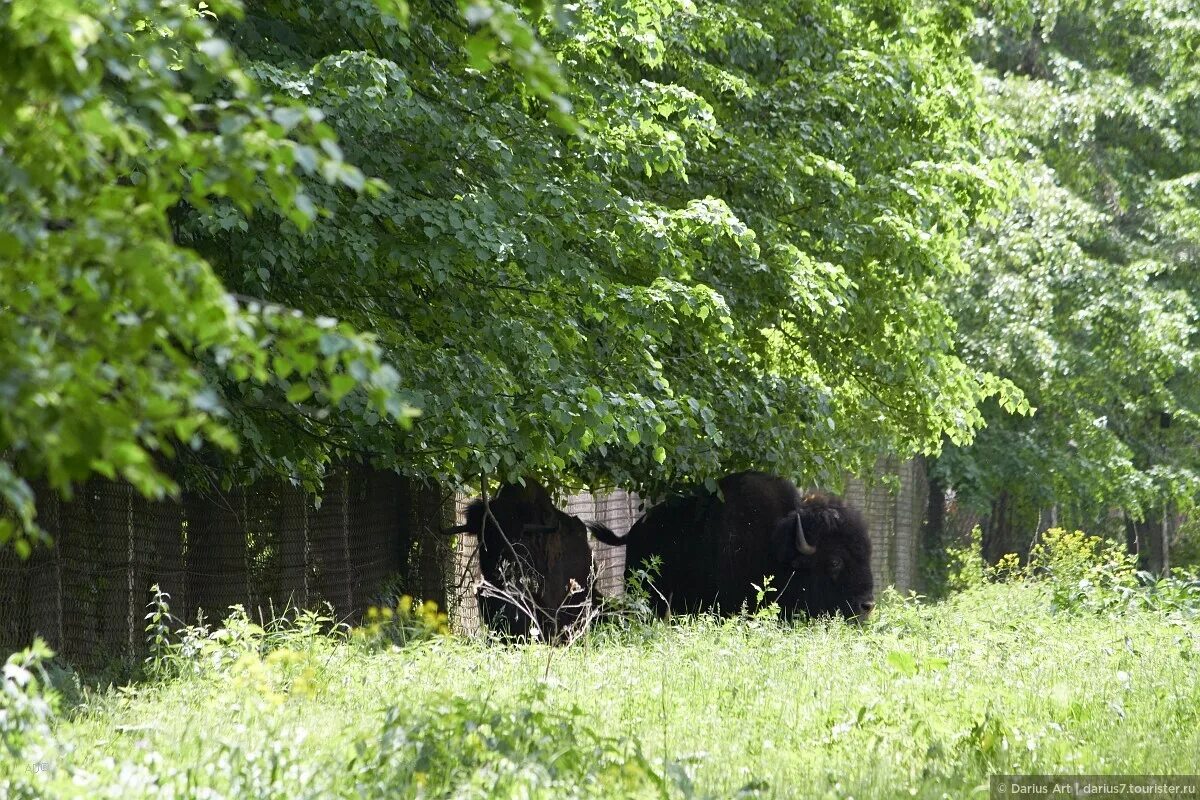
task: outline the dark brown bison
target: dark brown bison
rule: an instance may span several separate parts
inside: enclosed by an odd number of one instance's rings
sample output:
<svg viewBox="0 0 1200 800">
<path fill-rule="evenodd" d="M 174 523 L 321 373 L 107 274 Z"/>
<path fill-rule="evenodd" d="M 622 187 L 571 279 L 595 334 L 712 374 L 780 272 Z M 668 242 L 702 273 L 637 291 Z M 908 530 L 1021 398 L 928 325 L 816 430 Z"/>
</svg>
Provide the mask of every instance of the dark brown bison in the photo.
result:
<svg viewBox="0 0 1200 800">
<path fill-rule="evenodd" d="M 587 531 L 612 539 L 614 533 L 598 523 L 583 521 L 558 509 L 543 486 L 526 478 L 525 485 L 505 484 L 487 502 L 482 498 L 474 499 L 465 511 L 466 523 L 446 532 L 479 535 L 479 561 L 483 580 L 476 591 L 481 619 L 491 629 L 517 637 L 555 641 L 588 611 L 596 597 L 592 590 L 594 569 Z"/>
<path fill-rule="evenodd" d="M 651 508 L 623 538 L 600 533 L 596 537 L 607 544 L 626 545 L 626 575 L 652 556 L 661 557 L 661 571 L 651 593 L 660 614 L 714 610 L 734 614 L 745 604 L 754 609 L 758 597 L 754 584 L 763 585 L 764 576 L 772 576 L 776 593 L 766 599 L 777 601 L 785 618 L 799 612 L 814 616 L 841 614 L 849 619 L 862 620 L 874 609 L 873 580 L 870 562 L 871 544 L 862 516 L 835 496 L 824 494 L 802 495 L 791 481 L 759 472 L 743 472 L 720 480 L 720 496 L 706 493 L 674 498 Z"/>
</svg>

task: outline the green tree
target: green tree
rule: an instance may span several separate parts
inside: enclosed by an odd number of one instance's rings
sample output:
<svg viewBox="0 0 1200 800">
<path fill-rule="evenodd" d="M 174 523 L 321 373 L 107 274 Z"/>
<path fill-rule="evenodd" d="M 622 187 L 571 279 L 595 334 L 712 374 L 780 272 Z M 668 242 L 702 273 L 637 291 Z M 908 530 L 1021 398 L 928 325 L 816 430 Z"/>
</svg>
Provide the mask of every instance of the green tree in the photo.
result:
<svg viewBox="0 0 1200 800">
<path fill-rule="evenodd" d="M 423 416 L 406 432 L 360 417 L 300 418 L 254 402 L 239 403 L 236 423 L 253 459 L 272 461 L 295 439 L 345 436 L 348 448 L 402 470 L 443 477 L 540 475 L 647 489 L 754 465 L 814 480 L 839 480 L 842 469 L 869 464 L 880 450 L 905 453 L 939 448 L 943 436 L 965 443 L 980 423 L 977 400 L 998 391 L 1007 407 L 1020 406 L 1020 395 L 954 356 L 949 315 L 939 300 L 941 283 L 963 274 L 957 233 L 990 201 L 994 186 L 980 166 L 977 84 L 960 42 L 967 17 L 941 3 L 728 3 L 598 0 L 574 4 L 569 18 L 523 14 L 562 66 L 578 130 L 564 124 L 558 91 L 540 92 L 495 49 L 488 11 L 468 8 L 464 19 L 444 3 L 413 6 L 407 27 L 363 2 L 273 0 L 225 28 L 260 83 L 322 109 L 348 160 L 391 187 L 377 196 L 309 180 L 304 189 L 326 212 L 306 231 L 267 209 L 248 217 L 231 202 L 179 219 L 179 237 L 203 253 L 235 292 L 342 319 L 374 334 Z"/>
<path fill-rule="evenodd" d="M 1011 164 L 1020 192 L 1000 219 L 977 227 L 965 246 L 971 278 L 953 297 L 963 356 L 972 366 L 1009 378 L 1024 390 L 1038 413 L 1024 419 L 985 409 L 988 425 L 970 446 L 950 448 L 939 462 L 938 473 L 989 517 L 987 550 L 992 557 L 1027 545 L 1043 511 L 1054 511 L 1062 525 L 1109 530 L 1114 507 L 1136 520 L 1194 508 L 1197 494 L 1198 314 L 1200 127 L 1200 15 L 1193 4 L 1176 0 L 1120 2 L 1010 4 L 980 18 L 973 43 L 1002 132 L 992 142 L 994 156 Z"/>
<path fill-rule="evenodd" d="M 978 81 L 962 45 L 970 18 L 960 6 L 931 0 L 711 3 L 700 9 L 687 0 L 588 0 L 551 14 L 543 4 L 263 0 L 242 15 L 232 3 L 186 9 L 143 0 L 12 2 L 0 5 L 0 193 L 0 256 L 13 266 L 0 273 L 0 488 L 21 529 L 30 530 L 27 478 L 45 476 L 62 491 L 92 473 L 125 477 L 151 495 L 202 468 L 227 481 L 278 472 L 315 486 L 331 459 L 354 455 L 418 475 L 513 477 L 524 473 L 652 490 L 753 465 L 815 481 L 834 481 L 884 451 L 906 454 L 969 441 L 983 420 L 975 406 L 987 396 L 1016 411 L 1025 406 L 1014 386 L 958 359 L 941 289 L 965 274 L 959 234 L 991 203 L 997 186 L 984 167 Z"/>
<path fill-rule="evenodd" d="M 213 13 L 234 15 L 236 7 L 105 0 L 0 2 L 0 354 L 0 546 L 12 538 L 21 553 L 29 552 L 28 534 L 36 532 L 29 478 L 43 478 L 63 493 L 92 474 L 125 478 L 150 496 L 177 488 L 163 460 L 206 445 L 235 450 L 238 443 L 221 386 L 231 382 L 253 391 L 294 392 L 302 385 L 317 408 L 362 407 L 390 420 L 405 420 L 408 410 L 395 394 L 396 372 L 382 364 L 375 342 L 333 319 L 304 317 L 280 306 L 234 299 L 207 263 L 173 240 L 167 216 L 180 204 L 204 211 L 220 200 L 244 208 L 274 208 L 298 228 L 308 227 L 316 211 L 298 176 L 305 171 L 332 185 L 361 188 L 363 175 L 341 158 L 318 111 L 262 93 L 213 30 Z"/>
</svg>

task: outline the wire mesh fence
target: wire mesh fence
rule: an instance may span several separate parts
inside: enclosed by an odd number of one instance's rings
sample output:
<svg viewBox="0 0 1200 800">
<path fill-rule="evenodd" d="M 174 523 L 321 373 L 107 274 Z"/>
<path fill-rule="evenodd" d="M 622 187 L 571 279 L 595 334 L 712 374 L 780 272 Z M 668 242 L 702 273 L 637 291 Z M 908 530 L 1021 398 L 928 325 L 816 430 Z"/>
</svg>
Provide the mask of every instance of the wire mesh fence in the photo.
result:
<svg viewBox="0 0 1200 800">
<path fill-rule="evenodd" d="M 195 621 L 200 610 L 209 621 L 221 620 L 235 604 L 264 619 L 290 608 L 311 608 L 328 602 L 338 619 L 355 620 L 386 588 L 445 603 L 452 552 L 438 531 L 447 524 L 452 494 L 437 486 L 354 465 L 330 476 L 323 496 L 317 499 L 283 483 L 268 483 L 217 493 L 188 493 L 178 502 L 148 502 L 125 483 L 92 480 L 78 489 L 72 501 L 62 501 L 48 491 L 38 491 L 39 518 L 54 542 L 21 563 L 10 550 L 0 550 L 0 646 L 10 649 L 26 645 L 37 634 L 72 662 L 89 666 L 142 653 L 144 617 L 152 583 L 169 593 L 172 614 L 182 621 Z"/>
<path fill-rule="evenodd" d="M 219 620 L 236 604 L 265 619 L 291 608 L 313 608 L 327 602 L 338 619 L 354 621 L 369 606 L 406 594 L 447 607 L 459 630 L 472 633 L 480 625 L 475 593 L 479 578 L 476 536 L 446 537 L 440 531 L 462 521 L 468 497 L 444 487 L 361 466 L 347 466 L 330 476 L 320 499 L 284 483 L 264 483 L 220 493 L 186 493 L 179 502 L 148 502 L 127 484 L 96 480 L 82 485 L 69 503 L 48 491 L 38 491 L 39 520 L 54 542 L 22 563 L 10 549 L 0 549 L 0 650 L 25 646 L 38 634 L 72 662 L 87 666 L 141 654 L 144 647 L 143 618 L 154 582 L 170 595 L 173 616 L 192 623 L 201 611 L 210 622 Z M 873 567 L 878 585 L 913 588 L 918 578 L 918 536 L 926 501 L 923 463 L 881 461 L 876 472 L 900 477 L 896 482 L 849 480 L 845 498 L 865 513 L 874 542 Z M 623 536 L 642 512 L 638 496 L 617 492 L 572 494 L 559 507 L 585 520 L 596 520 Z M 591 541 L 599 592 L 611 596 L 623 593 L 624 549 Z"/>
<path fill-rule="evenodd" d="M 928 487 L 922 460 L 880 459 L 873 474 L 866 479 L 848 477 L 844 494 L 846 501 L 864 514 L 872 540 L 872 570 L 878 587 L 891 585 L 904 592 L 916 588 L 919 580 L 920 530 L 927 505 Z M 474 633 L 480 625 L 475 592 L 479 577 L 477 537 L 462 536 L 456 549 L 449 592 L 452 615 L 459 630 Z M 579 493 L 569 496 L 561 507 L 569 514 L 603 523 L 619 535 L 625 535 L 643 511 L 639 496 L 623 491 L 608 493 Z M 616 596 L 624 592 L 625 551 L 623 547 L 605 545 L 592 539 L 591 544 L 597 577 L 597 587 L 604 596 Z M 463 522 L 465 509 L 471 498 L 462 494 L 456 498 L 454 513 L 457 522 Z"/>
<path fill-rule="evenodd" d="M 844 497 L 848 504 L 859 509 L 865 517 L 872 540 L 872 569 L 877 587 L 892 585 L 903 592 L 916 588 L 919 580 L 920 531 L 927 505 L 928 487 L 924 462 L 918 459 L 901 462 L 895 459 L 882 459 L 877 463 L 874 475 L 867 480 L 852 477 L 847 480 Z M 884 481 L 884 475 L 896 480 Z"/>
</svg>

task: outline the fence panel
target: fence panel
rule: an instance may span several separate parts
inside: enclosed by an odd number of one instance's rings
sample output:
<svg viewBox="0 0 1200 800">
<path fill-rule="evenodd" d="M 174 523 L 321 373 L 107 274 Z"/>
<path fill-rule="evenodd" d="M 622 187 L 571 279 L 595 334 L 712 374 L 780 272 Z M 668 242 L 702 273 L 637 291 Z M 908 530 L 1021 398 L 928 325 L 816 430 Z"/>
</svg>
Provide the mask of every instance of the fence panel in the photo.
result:
<svg viewBox="0 0 1200 800">
<path fill-rule="evenodd" d="M 361 613 L 368 606 L 386 599 L 379 596 L 381 587 L 392 577 L 404 569 L 404 544 L 411 537 L 404 520 L 405 479 L 393 473 L 357 468 L 350 475 L 348 528 L 356 533 L 350 539 L 350 560 L 355 614 Z"/>
<path fill-rule="evenodd" d="M 321 503 L 291 486 L 274 481 L 220 493 L 186 493 L 180 502 L 147 502 L 124 482 L 92 481 L 78 488 L 72 502 L 60 502 L 50 491 L 38 491 L 39 521 L 52 537 L 54 546 L 39 548 L 23 563 L 11 549 L 0 549 L 0 650 L 23 648 L 38 634 L 68 659 L 81 666 L 99 666 L 111 658 L 140 658 L 144 649 L 144 616 L 153 582 L 169 593 L 172 615 L 193 623 L 200 608 L 211 623 L 221 621 L 232 604 L 243 604 L 252 616 L 266 618 L 290 607 L 307 608 L 328 600 L 338 618 L 355 622 L 386 582 L 399 591 L 445 602 L 452 554 L 440 530 L 447 522 L 446 492 L 433 485 L 415 483 L 390 473 L 357 466 L 331 474 Z"/>
<path fill-rule="evenodd" d="M 38 634 L 76 664 L 97 665 L 111 657 L 138 657 L 143 649 L 143 617 L 152 582 L 170 594 L 172 614 L 191 622 L 202 607 L 209 621 L 221 620 L 231 604 L 244 604 L 255 617 L 329 602 L 340 619 L 355 620 L 369 604 L 383 600 L 383 588 L 447 606 L 460 630 L 473 631 L 479 626 L 474 593 L 479 578 L 475 537 L 459 536 L 456 549 L 439 531 L 461 519 L 467 499 L 434 484 L 354 465 L 330 474 L 320 503 L 293 486 L 272 482 L 218 494 L 185 493 L 181 502 L 148 502 L 122 482 L 92 481 L 78 488 L 73 501 L 61 501 L 43 488 L 38 491 L 39 520 L 54 539 L 51 548 L 38 548 L 29 560 L 21 563 L 10 549 L 0 549 L 0 649 L 24 647 Z M 874 542 L 873 567 L 879 584 L 908 589 L 917 581 L 918 530 L 925 508 L 924 470 L 920 462 L 883 463 L 876 469 L 900 475 L 898 491 L 879 482 L 848 481 L 846 497 L 866 515 Z M 569 513 L 601 522 L 623 536 L 642 512 L 638 496 L 619 491 L 602 494 L 579 493 L 560 504 Z M 624 549 L 592 542 L 600 592 L 610 596 L 623 592 Z"/>
<path fill-rule="evenodd" d="M 248 606 L 250 595 L 246 530 L 243 524 L 243 490 L 213 496 L 191 495 L 186 497 L 187 533 L 186 566 L 191 609 L 202 609 L 209 620 L 222 618 L 230 606 L 237 605 Z"/>
<path fill-rule="evenodd" d="M 168 594 L 172 613 L 181 619 L 192 619 L 194 611 L 189 604 L 188 583 L 185 555 L 186 528 L 184 507 L 179 503 L 168 501 L 155 502 L 140 500 L 141 507 L 137 516 L 142 519 L 147 531 L 152 559 L 137 581 L 137 588 L 146 592 L 143 602 L 149 602 L 149 587 L 156 582 L 162 591 Z"/>
<path fill-rule="evenodd" d="M 861 511 L 867 523 L 872 542 L 872 570 L 878 587 L 892 585 L 903 592 L 915 588 L 919 577 L 919 534 L 924 515 L 928 489 L 923 462 L 919 459 L 899 462 L 893 459 L 880 459 L 873 475 L 867 480 L 851 477 L 847 479 L 844 496 L 847 503 Z M 890 486 L 881 479 L 890 475 L 899 481 L 895 486 Z"/>
<path fill-rule="evenodd" d="M 637 495 L 620 490 L 609 493 L 593 495 L 594 510 L 591 518 L 607 526 L 617 535 L 624 536 L 641 514 L 641 502 Z M 625 547 L 611 546 L 592 540 L 591 544 L 596 564 L 598 590 L 607 597 L 623 594 L 624 587 Z"/>
<path fill-rule="evenodd" d="M 311 563 L 310 534 L 311 499 L 299 488 L 291 485 L 285 485 L 280 488 L 279 535 L 280 556 L 279 563 L 279 600 L 285 608 L 310 608 Z"/>
</svg>

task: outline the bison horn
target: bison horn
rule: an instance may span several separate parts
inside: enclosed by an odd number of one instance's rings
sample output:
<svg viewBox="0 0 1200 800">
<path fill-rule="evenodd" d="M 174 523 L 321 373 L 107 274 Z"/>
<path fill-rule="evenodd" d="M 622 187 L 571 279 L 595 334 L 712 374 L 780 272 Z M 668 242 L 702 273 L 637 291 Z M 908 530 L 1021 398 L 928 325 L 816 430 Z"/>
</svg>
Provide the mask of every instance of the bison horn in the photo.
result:
<svg viewBox="0 0 1200 800">
<path fill-rule="evenodd" d="M 805 536 L 800 514 L 796 512 L 795 533 L 795 541 L 796 547 L 799 553 L 806 556 L 812 556 L 817 552 L 817 548 L 813 545 L 809 544 Z"/>
<path fill-rule="evenodd" d="M 450 528 L 441 530 L 440 533 L 447 536 L 462 534 L 467 533 L 471 533 L 472 531 L 469 525 L 460 525 Z"/>
</svg>

